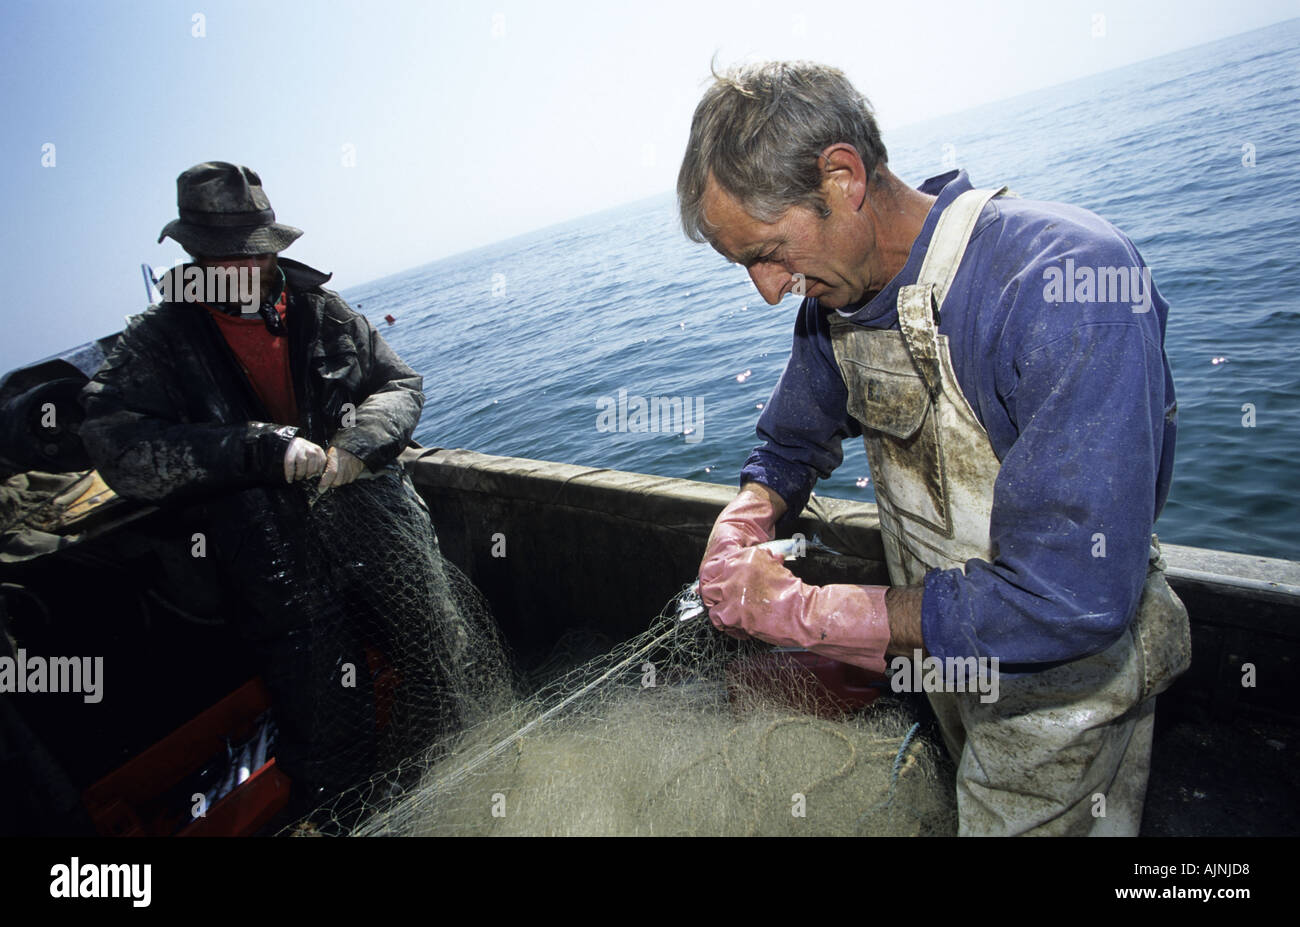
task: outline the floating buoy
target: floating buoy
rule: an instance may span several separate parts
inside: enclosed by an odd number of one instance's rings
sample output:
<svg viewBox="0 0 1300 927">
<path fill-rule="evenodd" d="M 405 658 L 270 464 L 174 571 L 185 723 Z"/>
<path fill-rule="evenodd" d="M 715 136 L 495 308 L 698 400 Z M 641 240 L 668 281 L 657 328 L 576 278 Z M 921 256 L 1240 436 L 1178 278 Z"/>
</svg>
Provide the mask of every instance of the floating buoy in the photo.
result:
<svg viewBox="0 0 1300 927">
<path fill-rule="evenodd" d="M 384 318 L 386 322 L 390 325 L 394 324 L 396 320 L 392 314 L 386 314 Z"/>
</svg>

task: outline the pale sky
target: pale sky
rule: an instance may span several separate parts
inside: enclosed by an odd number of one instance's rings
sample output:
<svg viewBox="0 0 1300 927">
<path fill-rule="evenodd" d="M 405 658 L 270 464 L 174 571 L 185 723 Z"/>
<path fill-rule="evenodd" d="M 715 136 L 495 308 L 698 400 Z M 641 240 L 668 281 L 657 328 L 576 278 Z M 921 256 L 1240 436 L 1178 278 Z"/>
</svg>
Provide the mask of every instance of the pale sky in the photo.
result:
<svg viewBox="0 0 1300 927">
<path fill-rule="evenodd" d="M 285 254 L 336 274 L 331 286 L 342 289 L 498 240 L 673 189 L 693 110 L 715 54 L 722 65 L 750 58 L 809 58 L 841 67 L 875 105 L 888 146 L 889 130 L 1300 16 L 1300 0 L 1198 2 L 1194 0 L 810 4 L 697 0 L 630 5 L 606 2 L 218 2 L 211 0 L 85 3 L 7 0 L 0 12 L 0 85 L 5 115 L 3 155 L 5 338 L 0 343 L 0 373 L 113 331 L 146 304 L 138 264 L 168 266 L 184 255 L 177 244 L 155 240 L 175 212 L 175 177 L 204 159 L 241 162 L 260 172 L 278 219 L 306 231 Z"/>
</svg>

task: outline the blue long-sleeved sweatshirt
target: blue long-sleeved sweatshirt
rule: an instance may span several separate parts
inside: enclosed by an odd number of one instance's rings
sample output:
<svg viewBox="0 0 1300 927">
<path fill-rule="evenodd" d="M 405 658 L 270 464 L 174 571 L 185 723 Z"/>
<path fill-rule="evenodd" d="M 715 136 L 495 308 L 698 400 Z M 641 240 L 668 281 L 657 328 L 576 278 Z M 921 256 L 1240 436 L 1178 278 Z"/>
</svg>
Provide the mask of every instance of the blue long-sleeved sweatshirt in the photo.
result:
<svg viewBox="0 0 1300 927">
<path fill-rule="evenodd" d="M 922 630 L 927 650 L 935 656 L 986 656 L 1028 669 L 1101 652 L 1122 633 L 1135 609 L 1147 569 L 1150 532 L 1166 500 L 1172 472 L 1176 427 L 1175 391 L 1163 343 L 1168 308 L 1131 240 L 1092 212 L 1066 205 L 999 196 L 985 207 L 941 311 L 940 332 L 947 335 L 958 384 L 987 433 L 1001 466 L 995 487 L 990 531 L 995 560 L 968 560 L 966 569 L 930 570 L 923 581 Z M 862 427 L 847 412 L 847 392 L 830 343 L 827 309 L 810 297 L 799 308 L 790 360 L 756 426 L 761 441 L 742 470 L 741 482 L 758 481 L 780 494 L 794 512 L 803 507 L 815 483 L 842 463 L 842 439 L 861 435 Z M 901 271 L 872 299 L 838 312 L 866 328 L 897 329 L 897 292 L 915 282 L 941 211 L 972 184 L 963 170 L 927 179 L 919 190 L 937 197 Z"/>
</svg>

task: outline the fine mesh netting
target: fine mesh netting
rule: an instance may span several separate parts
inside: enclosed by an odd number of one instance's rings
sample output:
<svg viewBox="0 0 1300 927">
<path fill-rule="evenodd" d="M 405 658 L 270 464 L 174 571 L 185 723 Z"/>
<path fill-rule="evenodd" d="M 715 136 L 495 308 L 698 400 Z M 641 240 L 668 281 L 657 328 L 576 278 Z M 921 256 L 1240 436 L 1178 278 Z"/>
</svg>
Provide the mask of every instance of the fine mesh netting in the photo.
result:
<svg viewBox="0 0 1300 927">
<path fill-rule="evenodd" d="M 475 726 L 510 704 L 513 692 L 508 661 L 487 608 L 469 582 L 442 557 L 424 505 L 399 471 L 389 470 L 321 494 L 308 487 L 303 613 L 311 615 L 311 626 L 286 659 L 297 664 L 281 675 L 293 683 L 272 691 L 279 704 L 310 698 L 310 705 L 291 704 L 288 716 L 303 719 L 282 748 L 290 751 L 288 771 L 319 787 L 320 798 L 332 797 L 329 819 L 337 829 L 357 821 L 371 806 L 416 780 L 422 768 L 462 731 Z"/>
<path fill-rule="evenodd" d="M 341 761 L 352 768 L 371 767 L 358 784 L 319 808 L 292 832 L 373 835 L 923 835 L 956 832 L 951 774 L 934 742 L 921 735 L 910 705 L 886 694 L 860 712 L 839 711 L 813 674 L 758 641 L 737 642 L 715 631 L 688 589 L 673 599 L 640 636 L 614 645 L 596 629 L 572 629 L 532 671 L 514 677 L 485 600 L 455 567 L 441 560 L 421 504 L 410 493 L 400 506 L 377 479 L 329 492 L 313 504 L 312 560 L 322 572 L 322 587 L 343 590 L 344 611 L 369 651 L 372 703 L 357 697 L 353 728 L 376 727 L 376 737 L 358 736 Z M 575 656 L 599 653 L 574 667 Z M 322 702 L 322 715 L 338 708 Z"/>
</svg>

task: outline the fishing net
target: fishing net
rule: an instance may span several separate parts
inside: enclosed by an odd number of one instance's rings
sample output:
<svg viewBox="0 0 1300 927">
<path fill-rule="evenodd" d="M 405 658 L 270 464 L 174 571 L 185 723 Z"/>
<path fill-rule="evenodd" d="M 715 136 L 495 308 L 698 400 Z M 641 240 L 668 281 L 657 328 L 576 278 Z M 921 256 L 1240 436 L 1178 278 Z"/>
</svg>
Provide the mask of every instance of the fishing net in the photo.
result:
<svg viewBox="0 0 1300 927">
<path fill-rule="evenodd" d="M 376 498 L 340 493 L 316 501 L 312 516 L 323 524 L 344 518 L 355 531 L 320 531 L 315 560 L 328 565 L 332 587 L 356 590 L 346 602 L 385 655 L 372 675 L 383 730 L 372 773 L 289 830 L 296 835 L 922 835 L 955 833 L 952 775 L 935 743 L 922 733 L 914 705 L 886 694 L 861 711 L 834 702 L 815 675 L 759 641 L 734 641 L 713 629 L 690 589 L 684 589 L 636 638 L 613 644 L 596 629 L 573 629 L 529 671 L 513 676 L 486 603 L 467 578 L 437 556 L 431 533 L 423 537 L 412 512 L 375 512 Z M 392 572 L 379 578 L 373 571 L 378 562 Z"/>
<path fill-rule="evenodd" d="M 488 609 L 470 583 L 442 556 L 424 504 L 399 470 L 387 470 L 322 494 L 304 485 L 307 502 L 303 541 L 301 600 L 292 605 L 310 620 L 304 628 L 271 641 L 264 671 L 282 733 L 277 757 L 295 780 L 296 802 L 329 801 L 328 815 L 312 814 L 312 821 L 332 823 L 335 833 L 419 778 L 419 773 L 463 730 L 473 728 L 509 704 L 512 692 L 510 666 Z"/>
</svg>

